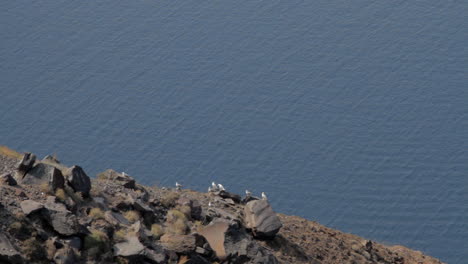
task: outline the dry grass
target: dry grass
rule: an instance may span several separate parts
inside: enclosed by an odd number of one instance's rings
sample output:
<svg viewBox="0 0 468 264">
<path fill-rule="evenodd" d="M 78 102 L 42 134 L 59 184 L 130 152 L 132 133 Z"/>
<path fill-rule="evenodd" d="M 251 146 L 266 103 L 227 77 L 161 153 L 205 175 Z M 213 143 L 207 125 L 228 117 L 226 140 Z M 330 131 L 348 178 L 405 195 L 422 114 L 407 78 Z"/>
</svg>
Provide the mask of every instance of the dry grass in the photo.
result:
<svg viewBox="0 0 468 264">
<path fill-rule="evenodd" d="M 185 215 L 187 219 L 191 219 L 191 210 L 190 206 L 186 205 L 180 205 L 176 207 L 177 210 L 181 212 Z"/>
<path fill-rule="evenodd" d="M 163 194 L 160 201 L 162 205 L 166 208 L 170 208 L 175 206 L 177 200 L 179 199 L 180 195 L 179 193 L 169 191 Z"/>
<path fill-rule="evenodd" d="M 138 211 L 132 210 L 133 211 L 128 211 L 124 213 L 124 216 L 129 222 L 134 223 L 139 220 L 140 220 L 141 217 Z"/>
<path fill-rule="evenodd" d="M 158 224 L 153 224 L 151 227 L 151 232 L 153 235 L 155 239 L 159 239 L 164 233 L 164 230 L 162 226 Z"/>
<path fill-rule="evenodd" d="M 116 243 L 117 241 L 117 243 L 126 241 L 126 238 L 128 234 L 128 231 L 124 229 L 121 229 L 115 232 L 114 233 L 113 238 Z"/>
<path fill-rule="evenodd" d="M 78 204 L 78 205 L 83 203 L 84 201 L 82 194 L 78 192 L 79 193 L 75 193 L 73 189 L 67 185 L 64 190 L 65 190 L 66 194 L 71 198 L 72 198 L 73 201 Z"/>
<path fill-rule="evenodd" d="M 17 159 L 21 159 L 23 155 L 20 153 L 16 152 L 16 151 L 9 148 L 5 146 L 1 145 L 0 146 L 0 154 L 8 157 Z"/>
<path fill-rule="evenodd" d="M 166 231 L 167 233 L 176 234 L 182 235 L 187 233 L 189 230 L 188 221 L 186 215 L 180 211 L 175 209 L 173 209 L 168 211 L 166 218 L 166 227 L 167 225 Z"/>
<path fill-rule="evenodd" d="M 92 208 L 89 213 L 88 216 L 92 218 L 93 219 L 104 219 L 104 212 L 99 208 Z"/>
<path fill-rule="evenodd" d="M 96 248 L 100 250 L 98 251 L 105 252 L 109 250 L 109 239 L 105 233 L 101 231 L 97 230 L 92 230 L 90 234 L 85 237 L 84 243 L 84 247 L 87 251 L 88 250 L 92 248 Z"/>
<path fill-rule="evenodd" d="M 43 182 L 45 183 L 41 183 L 39 186 L 40 191 L 46 194 L 50 195 L 54 194 L 54 192 L 52 188 L 51 187 L 48 182 Z"/>
<path fill-rule="evenodd" d="M 67 196 L 64 190 L 65 189 L 59 188 L 58 188 L 55 193 L 55 195 L 60 201 L 64 202 L 67 198 Z"/>
<path fill-rule="evenodd" d="M 47 256 L 47 254 L 43 246 L 43 244 L 38 241 L 35 237 L 31 237 L 23 242 L 22 252 L 32 261 L 35 261 L 35 263 L 41 263 L 41 262 L 46 260 Z"/>
</svg>

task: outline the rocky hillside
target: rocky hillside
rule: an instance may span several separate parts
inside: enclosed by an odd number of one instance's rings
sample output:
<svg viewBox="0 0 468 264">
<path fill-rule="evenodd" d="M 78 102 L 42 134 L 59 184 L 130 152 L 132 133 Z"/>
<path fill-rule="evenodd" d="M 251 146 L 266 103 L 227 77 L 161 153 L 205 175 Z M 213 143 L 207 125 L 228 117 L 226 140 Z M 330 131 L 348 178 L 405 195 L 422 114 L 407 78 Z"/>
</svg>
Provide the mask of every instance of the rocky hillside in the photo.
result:
<svg viewBox="0 0 468 264">
<path fill-rule="evenodd" d="M 221 186 L 214 184 L 206 194 L 185 189 L 181 185 L 175 188 L 153 187 L 138 185 L 130 175 L 108 170 L 91 179 L 80 166 L 64 166 L 56 158 L 48 156 L 41 160 L 31 153 L 19 154 L 5 147 L 0 147 L 0 263 L 193 263 L 393 263 L 397 264 L 424 263 L 442 263 L 433 258 L 400 246 L 389 247 L 349 234 L 344 233 L 298 217 L 276 214 L 266 200 L 250 196 L 244 197 L 228 192 Z"/>
</svg>

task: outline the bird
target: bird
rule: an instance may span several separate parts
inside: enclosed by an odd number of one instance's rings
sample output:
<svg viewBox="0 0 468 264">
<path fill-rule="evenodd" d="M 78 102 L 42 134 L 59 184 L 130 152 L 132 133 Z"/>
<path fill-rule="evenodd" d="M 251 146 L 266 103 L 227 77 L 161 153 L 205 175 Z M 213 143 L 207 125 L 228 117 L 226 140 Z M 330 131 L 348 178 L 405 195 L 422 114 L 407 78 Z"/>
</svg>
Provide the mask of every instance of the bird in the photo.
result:
<svg viewBox="0 0 468 264">
<path fill-rule="evenodd" d="M 122 172 L 122 176 L 125 177 L 126 175 L 126 173 L 124 172 Z"/>
<path fill-rule="evenodd" d="M 208 192 L 212 192 L 212 187 L 210 187 L 212 186 L 208 187 Z"/>
<path fill-rule="evenodd" d="M 212 187 L 212 191 L 216 191 L 218 188 L 215 182 L 213 181 L 211 185 Z"/>
<path fill-rule="evenodd" d="M 212 207 L 213 205 L 210 201 L 208 204 L 209 207 Z"/>
<path fill-rule="evenodd" d="M 251 192 L 249 190 L 245 190 L 246 197 L 250 197 L 251 196 Z"/>
<path fill-rule="evenodd" d="M 218 184 L 218 189 L 221 191 L 225 191 L 225 189 L 223 185 L 222 184 Z"/>
<path fill-rule="evenodd" d="M 181 190 L 182 186 L 182 185 L 177 182 L 176 182 L 175 186 L 176 184 L 176 189 L 179 190 Z"/>
<path fill-rule="evenodd" d="M 263 191 L 261 195 L 262 195 L 262 200 L 268 200 L 268 199 L 265 193 Z"/>
</svg>

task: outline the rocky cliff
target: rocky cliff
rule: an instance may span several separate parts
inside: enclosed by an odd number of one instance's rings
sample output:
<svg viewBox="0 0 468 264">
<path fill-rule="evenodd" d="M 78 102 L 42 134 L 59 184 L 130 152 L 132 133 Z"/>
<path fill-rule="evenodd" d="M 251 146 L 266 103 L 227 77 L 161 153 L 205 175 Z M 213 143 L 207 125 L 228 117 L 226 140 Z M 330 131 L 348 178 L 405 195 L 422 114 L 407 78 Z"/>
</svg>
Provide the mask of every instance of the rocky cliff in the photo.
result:
<svg viewBox="0 0 468 264">
<path fill-rule="evenodd" d="M 111 170 L 102 173 L 91 179 L 81 167 L 61 164 L 55 157 L 48 156 L 40 160 L 32 153 L 19 154 L 5 147 L 0 148 L 0 263 L 201 263 L 416 263 L 442 263 L 433 258 L 401 246 L 387 246 L 352 235 L 328 228 L 303 218 L 275 213 L 267 200 L 251 196 L 243 197 L 227 191 L 214 183 L 206 194 L 186 189 L 179 185 L 175 188 L 141 186 L 129 175 Z"/>
</svg>

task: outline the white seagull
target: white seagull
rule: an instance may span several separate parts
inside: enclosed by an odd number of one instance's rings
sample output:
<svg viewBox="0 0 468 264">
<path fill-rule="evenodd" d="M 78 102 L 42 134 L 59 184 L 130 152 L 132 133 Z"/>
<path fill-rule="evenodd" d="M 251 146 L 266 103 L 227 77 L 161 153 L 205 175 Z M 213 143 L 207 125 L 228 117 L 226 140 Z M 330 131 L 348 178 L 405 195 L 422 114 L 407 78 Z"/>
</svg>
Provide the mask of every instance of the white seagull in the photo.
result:
<svg viewBox="0 0 468 264">
<path fill-rule="evenodd" d="M 251 197 L 251 192 L 249 190 L 245 190 L 246 197 Z"/>
<path fill-rule="evenodd" d="M 209 207 L 212 207 L 213 205 L 210 201 L 208 204 Z"/>
<path fill-rule="evenodd" d="M 225 191 L 225 189 L 223 185 L 222 184 L 218 184 L 218 189 L 221 191 Z"/>
<path fill-rule="evenodd" d="M 208 192 L 212 192 L 212 187 L 210 187 L 212 186 L 208 187 Z"/>
<path fill-rule="evenodd" d="M 263 191 L 261 195 L 262 196 L 262 200 L 268 200 L 268 199 L 265 193 Z"/>
<path fill-rule="evenodd" d="M 217 186 L 215 182 L 212 182 L 211 187 L 212 185 L 212 191 L 216 191 L 218 187 Z"/>
<path fill-rule="evenodd" d="M 176 182 L 175 186 L 176 184 L 176 189 L 179 190 L 181 190 L 182 186 L 182 185 L 177 182 Z"/>
</svg>

